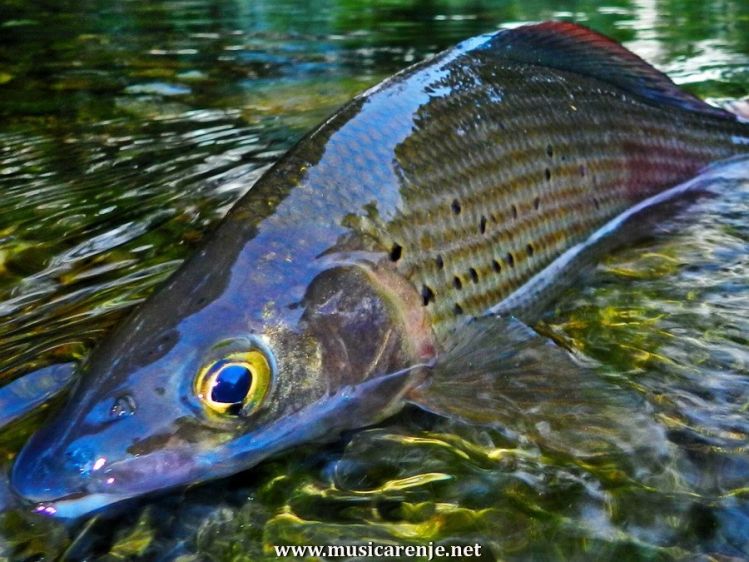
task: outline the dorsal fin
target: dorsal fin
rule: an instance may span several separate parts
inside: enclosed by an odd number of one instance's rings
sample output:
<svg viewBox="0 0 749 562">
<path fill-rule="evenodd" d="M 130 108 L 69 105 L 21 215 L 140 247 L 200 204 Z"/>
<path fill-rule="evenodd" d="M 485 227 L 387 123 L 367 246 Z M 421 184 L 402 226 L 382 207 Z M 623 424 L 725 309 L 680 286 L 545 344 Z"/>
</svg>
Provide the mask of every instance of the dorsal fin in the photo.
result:
<svg viewBox="0 0 749 562">
<path fill-rule="evenodd" d="M 654 102 L 735 120 L 734 114 L 710 105 L 690 94 L 683 91 L 667 76 L 615 41 L 583 26 L 569 22 L 550 21 L 497 32 L 483 47 L 505 58 L 524 63 L 540 65 L 593 77 Z"/>
</svg>

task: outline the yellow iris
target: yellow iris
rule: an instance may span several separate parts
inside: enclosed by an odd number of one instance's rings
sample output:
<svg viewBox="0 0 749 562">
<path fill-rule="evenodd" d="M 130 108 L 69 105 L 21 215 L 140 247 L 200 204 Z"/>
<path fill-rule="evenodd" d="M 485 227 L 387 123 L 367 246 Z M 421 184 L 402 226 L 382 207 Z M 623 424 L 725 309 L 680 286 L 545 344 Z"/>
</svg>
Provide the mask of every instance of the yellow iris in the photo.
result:
<svg viewBox="0 0 749 562">
<path fill-rule="evenodd" d="M 253 350 L 248 352 L 234 353 L 208 364 L 199 371 L 195 379 L 194 388 L 196 394 L 203 404 L 212 411 L 220 414 L 249 415 L 256 411 L 263 403 L 271 384 L 272 370 L 266 355 L 261 350 Z"/>
</svg>

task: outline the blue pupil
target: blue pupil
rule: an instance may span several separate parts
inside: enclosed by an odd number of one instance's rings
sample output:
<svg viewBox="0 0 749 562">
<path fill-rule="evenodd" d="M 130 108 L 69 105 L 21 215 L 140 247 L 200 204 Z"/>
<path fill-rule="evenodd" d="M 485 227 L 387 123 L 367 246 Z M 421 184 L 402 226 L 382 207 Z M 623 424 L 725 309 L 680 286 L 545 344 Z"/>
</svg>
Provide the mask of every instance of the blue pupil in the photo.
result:
<svg viewBox="0 0 749 562">
<path fill-rule="evenodd" d="M 252 374 L 249 368 L 244 365 L 222 361 L 215 365 L 214 369 L 222 369 L 215 379 L 211 392 L 211 398 L 215 403 L 232 404 L 243 402 L 250 388 L 252 380 Z"/>
</svg>

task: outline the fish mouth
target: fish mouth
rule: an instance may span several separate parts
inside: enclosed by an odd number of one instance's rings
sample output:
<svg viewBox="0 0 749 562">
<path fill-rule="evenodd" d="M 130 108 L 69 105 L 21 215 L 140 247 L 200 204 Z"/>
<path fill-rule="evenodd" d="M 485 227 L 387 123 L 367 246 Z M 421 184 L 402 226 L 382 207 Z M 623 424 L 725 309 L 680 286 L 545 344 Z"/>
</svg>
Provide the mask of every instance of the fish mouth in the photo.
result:
<svg viewBox="0 0 749 562">
<path fill-rule="evenodd" d="M 58 462 L 59 454 L 38 454 L 44 444 L 42 440 L 23 449 L 15 461 L 11 474 L 10 485 L 16 495 L 32 505 L 32 511 L 41 515 L 63 519 L 75 519 L 95 514 L 125 501 L 155 494 L 165 493 L 175 489 L 225 477 L 250 468 L 268 457 L 297 443 L 299 432 L 293 433 L 285 422 L 260 433 L 245 434 L 207 451 L 194 446 L 184 445 L 110 461 L 100 456 L 85 474 L 80 470 L 67 470 Z M 316 425 L 313 431 L 300 433 L 304 437 L 319 436 L 325 429 Z"/>
<path fill-rule="evenodd" d="M 212 478 L 210 467 L 203 455 L 186 448 L 153 452 L 147 455 L 129 458 L 108 464 L 104 462 L 85 478 L 79 474 L 57 474 L 42 462 L 28 467 L 22 462 L 15 465 L 11 477 L 11 486 L 16 494 L 34 505 L 32 511 L 39 514 L 64 519 L 74 519 L 95 513 L 130 499 L 158 492 L 165 492 L 178 487 Z M 33 477 L 40 473 L 44 476 L 39 479 Z"/>
</svg>

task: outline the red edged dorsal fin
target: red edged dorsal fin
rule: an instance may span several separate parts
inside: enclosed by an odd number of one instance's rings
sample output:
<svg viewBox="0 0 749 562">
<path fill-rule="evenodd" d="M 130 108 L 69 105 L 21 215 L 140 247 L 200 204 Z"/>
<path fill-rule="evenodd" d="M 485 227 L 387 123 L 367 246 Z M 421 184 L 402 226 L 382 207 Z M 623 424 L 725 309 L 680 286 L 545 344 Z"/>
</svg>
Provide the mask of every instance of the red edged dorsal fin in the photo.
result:
<svg viewBox="0 0 749 562">
<path fill-rule="evenodd" d="M 569 22 L 549 21 L 498 32 L 485 47 L 502 57 L 520 62 L 545 66 L 597 78 L 638 96 L 658 103 L 735 120 L 734 114 L 710 105 L 690 94 L 683 91 L 667 76 L 615 41 L 583 26 Z"/>
</svg>

